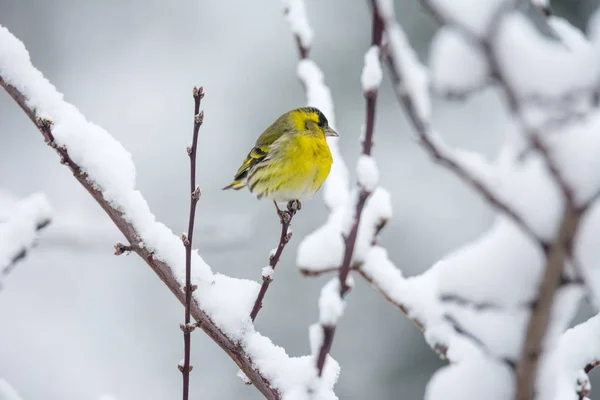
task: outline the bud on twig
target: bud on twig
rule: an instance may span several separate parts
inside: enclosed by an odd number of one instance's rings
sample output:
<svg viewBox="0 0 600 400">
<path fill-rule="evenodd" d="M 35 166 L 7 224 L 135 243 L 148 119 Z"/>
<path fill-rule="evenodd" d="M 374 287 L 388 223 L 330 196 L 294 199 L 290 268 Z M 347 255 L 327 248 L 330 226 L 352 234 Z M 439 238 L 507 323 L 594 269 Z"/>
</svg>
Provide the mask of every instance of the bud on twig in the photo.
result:
<svg viewBox="0 0 600 400">
<path fill-rule="evenodd" d="M 196 324 L 189 323 L 187 324 L 180 324 L 180 329 L 185 333 L 190 333 L 195 330 L 196 326 Z"/>
<path fill-rule="evenodd" d="M 114 250 L 114 255 L 121 255 L 125 253 L 125 252 L 129 252 L 132 251 L 132 246 L 128 246 L 123 244 L 119 242 L 117 242 L 114 246 L 115 252 Z"/>
<path fill-rule="evenodd" d="M 200 187 L 197 187 L 192 194 L 192 198 L 193 200 L 197 200 L 199 199 L 201 194 Z"/>
</svg>

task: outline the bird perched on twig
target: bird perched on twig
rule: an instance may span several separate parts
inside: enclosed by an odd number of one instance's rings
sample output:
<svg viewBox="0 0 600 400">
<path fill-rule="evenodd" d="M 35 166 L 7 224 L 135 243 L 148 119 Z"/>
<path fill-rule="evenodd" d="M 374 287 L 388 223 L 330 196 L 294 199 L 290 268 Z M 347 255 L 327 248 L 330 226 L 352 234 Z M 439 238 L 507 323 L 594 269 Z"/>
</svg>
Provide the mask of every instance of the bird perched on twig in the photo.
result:
<svg viewBox="0 0 600 400">
<path fill-rule="evenodd" d="M 329 174 L 333 160 L 326 138 L 339 136 L 328 124 L 327 120 L 321 111 L 313 107 L 302 107 L 290 111 L 282 115 L 261 134 L 237 171 L 231 184 L 223 188 L 223 190 L 232 189 L 237 190 L 247 187 L 259 199 L 266 198 L 274 201 L 277 208 L 277 202 L 296 201 L 299 209 L 301 199 L 310 198 L 319 190 Z"/>
</svg>

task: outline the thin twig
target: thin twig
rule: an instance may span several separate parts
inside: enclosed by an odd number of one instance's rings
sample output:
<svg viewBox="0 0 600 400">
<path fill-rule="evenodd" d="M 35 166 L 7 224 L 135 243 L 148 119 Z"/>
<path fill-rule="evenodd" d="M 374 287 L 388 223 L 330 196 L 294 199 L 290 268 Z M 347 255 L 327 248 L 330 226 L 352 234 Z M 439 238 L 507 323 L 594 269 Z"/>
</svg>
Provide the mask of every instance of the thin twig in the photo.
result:
<svg viewBox="0 0 600 400">
<path fill-rule="evenodd" d="M 282 227 L 279 243 L 274 254 L 270 255 L 269 267 L 273 270 L 269 273 L 263 273 L 262 277 L 263 281 L 250 315 L 253 322 L 262 307 L 262 302 L 270 284 L 273 280 L 273 273 L 278 263 L 282 253 L 285 247 L 292 237 L 292 233 L 289 229 L 292 219 L 301 206 L 299 200 L 294 200 L 289 202 L 288 201 L 287 210 L 279 210 L 276 203 L 275 203 Z"/>
<path fill-rule="evenodd" d="M 15 87 L 7 82 L 0 75 L 0 84 L 15 101 L 38 128 L 46 140 L 48 145 L 54 149 L 74 173 L 74 176 L 102 208 L 131 245 L 131 250 L 140 256 L 152 269 L 176 298 L 183 304 L 185 300 L 185 294 L 174 274 L 171 266 L 153 256 L 152 252 L 147 248 L 138 244 L 141 240 L 139 234 L 126 216 L 106 199 L 100 189 L 83 173 L 78 165 L 69 158 L 66 148 L 60 148 L 55 144 L 51 129 L 51 121 L 47 120 L 49 127 L 42 127 L 36 109 L 31 108 L 25 96 Z M 227 336 L 199 306 L 197 302 L 192 299 L 191 308 L 191 315 L 198 322 L 198 326 L 220 347 L 225 351 L 240 368 L 257 389 L 268 399 L 273 400 L 281 399 L 281 395 L 267 377 L 263 376 L 247 352 L 239 342 Z"/>
<path fill-rule="evenodd" d="M 194 105 L 194 116 L 192 145 L 186 149 L 190 159 L 190 205 L 188 227 L 188 231 L 187 235 L 182 235 L 183 243 L 185 247 L 186 257 L 186 282 L 184 290 L 185 294 L 185 323 L 180 326 L 184 336 L 184 364 L 179 368 L 183 376 L 183 400 L 188 400 L 189 396 L 189 374 L 193 367 L 190 363 L 191 339 L 191 332 L 196 328 L 195 324 L 191 324 L 191 306 L 192 292 L 196 289 L 191 283 L 191 258 L 196 206 L 201 193 L 200 188 L 196 186 L 196 166 L 197 144 L 199 130 L 204 118 L 204 111 L 200 112 L 200 107 L 201 101 L 204 96 L 203 87 L 198 88 L 194 87 L 193 91 Z"/>
<path fill-rule="evenodd" d="M 344 299 L 350 289 L 348 282 L 348 277 L 352 264 L 355 246 L 363 210 L 367 200 L 372 193 L 361 185 L 356 205 L 353 224 L 348 235 L 344 237 L 345 250 L 342 264 L 339 271 L 340 298 Z M 365 136 L 362 145 L 362 151 L 363 155 L 370 156 L 373 144 L 376 105 L 378 90 L 375 88 L 367 90 L 364 94 L 366 101 L 366 113 Z M 317 359 L 317 365 L 318 375 L 321 377 L 327 356 L 329 354 L 333 340 L 335 335 L 336 327 L 329 325 L 322 325 L 323 335 L 323 341 Z M 383 33 L 383 22 L 378 13 L 373 8 L 372 15 L 372 46 L 380 47 Z"/>
</svg>

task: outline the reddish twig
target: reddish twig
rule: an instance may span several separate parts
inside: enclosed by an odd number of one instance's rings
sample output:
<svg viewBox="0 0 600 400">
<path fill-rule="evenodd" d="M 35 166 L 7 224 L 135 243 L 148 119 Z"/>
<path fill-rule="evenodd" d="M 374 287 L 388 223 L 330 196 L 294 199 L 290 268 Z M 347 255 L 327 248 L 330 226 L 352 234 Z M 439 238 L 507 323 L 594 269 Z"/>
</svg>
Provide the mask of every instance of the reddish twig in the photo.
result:
<svg viewBox="0 0 600 400">
<path fill-rule="evenodd" d="M 350 289 L 348 282 L 348 277 L 352 264 L 355 245 L 362 214 L 365 204 L 371 193 L 363 185 L 360 189 L 356 205 L 353 224 L 348 235 L 344 237 L 345 250 L 342 264 L 339 270 L 340 297 L 344 299 Z M 376 102 L 378 93 L 377 89 L 368 89 L 364 94 L 366 101 L 366 121 L 365 136 L 362 145 L 362 153 L 365 155 L 370 155 L 372 150 L 375 121 Z M 317 359 L 317 369 L 320 377 L 322 374 L 326 358 L 330 351 L 336 330 L 335 326 L 323 325 L 323 341 Z M 383 21 L 373 7 L 372 14 L 372 46 L 376 46 L 380 47 L 383 33 Z"/>
<path fill-rule="evenodd" d="M 185 294 L 185 323 L 180 325 L 182 331 L 184 336 L 184 360 L 183 365 L 178 365 L 183 377 L 183 400 L 188 400 L 189 396 L 189 374 L 193 367 L 190 363 L 191 339 L 191 332 L 195 329 L 195 325 L 191 323 L 191 314 L 190 316 L 192 293 L 197 287 L 191 285 L 191 266 L 192 246 L 194 227 L 196 207 L 198 201 L 201 193 L 200 188 L 196 186 L 196 166 L 197 144 L 199 129 L 203 122 L 204 112 L 200 112 L 200 107 L 201 101 L 204 96 L 203 87 L 198 88 L 194 87 L 193 91 L 194 105 L 194 116 L 192 145 L 186 149 L 190 159 L 190 205 L 188 227 L 187 235 L 182 235 L 182 240 L 185 247 L 186 257 L 186 281 L 184 290 Z"/>
<path fill-rule="evenodd" d="M 294 200 L 287 203 L 287 210 L 283 211 L 279 209 L 276 203 L 275 203 L 282 227 L 278 246 L 273 254 L 269 258 L 269 266 L 273 271 L 270 273 L 263 273 L 262 277 L 263 281 L 250 315 L 253 322 L 262 307 L 262 302 L 270 284 L 273 280 L 273 272 L 277 265 L 284 249 L 287 244 L 292 237 L 292 233 L 289 229 L 292 220 L 297 211 L 301 209 L 301 204 L 299 200 Z"/>
</svg>

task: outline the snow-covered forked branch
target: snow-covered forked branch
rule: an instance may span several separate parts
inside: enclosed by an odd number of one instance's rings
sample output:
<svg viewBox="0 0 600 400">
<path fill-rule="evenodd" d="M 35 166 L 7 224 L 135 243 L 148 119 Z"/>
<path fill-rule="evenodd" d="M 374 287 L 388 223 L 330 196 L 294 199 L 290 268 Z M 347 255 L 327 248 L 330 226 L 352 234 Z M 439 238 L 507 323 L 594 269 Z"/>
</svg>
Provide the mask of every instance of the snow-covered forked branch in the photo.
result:
<svg viewBox="0 0 600 400">
<path fill-rule="evenodd" d="M 141 193 L 135 189 L 135 168 L 129 152 L 102 128 L 90 122 L 72 105 L 64 101 L 63 96 L 32 64 L 25 46 L 4 27 L 0 26 L 0 83 L 38 127 L 49 145 L 59 153 L 62 162 L 69 166 L 75 177 L 101 206 L 128 240 L 130 248 L 146 262 L 180 301 L 184 301 L 185 257 L 181 239 L 162 223 L 156 221 Z M 240 367 L 245 375 L 267 399 L 277 399 L 284 397 L 297 386 L 312 379 L 313 364 L 312 357 L 289 357 L 284 350 L 256 331 L 250 319 L 250 311 L 258 291 L 256 282 L 232 278 L 213 272 L 196 250 L 192 252 L 192 284 L 198 287 L 193 296 L 192 315 L 201 329 L 223 349 Z M 331 392 L 336 377 L 335 370 L 331 378 L 323 380 L 323 386 Z"/>
<path fill-rule="evenodd" d="M 45 227 L 50 223 L 52 211 L 46 195 L 41 194 L 35 194 L 17 202 L 10 210 L 4 209 L 0 211 L 0 282 L 11 270 L 18 261 L 25 257 L 28 250 L 35 245 L 37 240 L 39 231 Z"/>
</svg>

